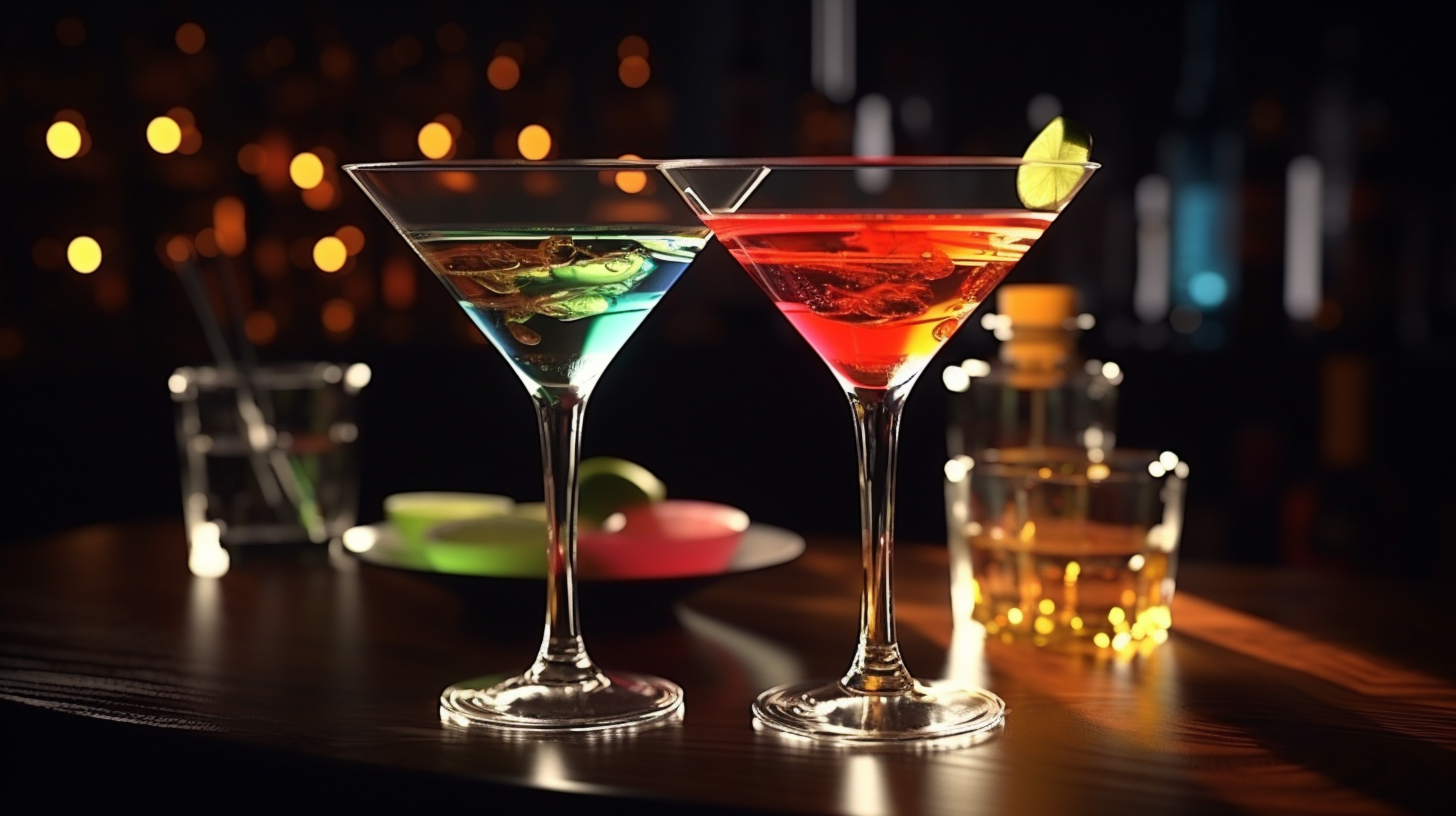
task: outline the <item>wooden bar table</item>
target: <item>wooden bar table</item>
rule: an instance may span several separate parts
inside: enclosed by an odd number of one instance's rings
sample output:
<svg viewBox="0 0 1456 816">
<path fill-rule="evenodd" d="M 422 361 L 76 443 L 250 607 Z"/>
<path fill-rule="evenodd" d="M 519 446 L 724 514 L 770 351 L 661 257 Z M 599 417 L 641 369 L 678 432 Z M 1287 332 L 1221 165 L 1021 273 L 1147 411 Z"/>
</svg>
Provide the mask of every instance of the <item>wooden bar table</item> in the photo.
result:
<svg viewBox="0 0 1456 816">
<path fill-rule="evenodd" d="M 852 541 L 816 540 L 791 564 L 717 580 L 672 603 L 643 593 L 641 604 L 589 597 L 583 613 L 589 642 L 600 664 L 672 677 L 688 694 L 683 720 L 632 733 L 522 737 L 441 725 L 435 700 L 444 685 L 481 673 L 517 670 L 528 662 L 540 630 L 540 602 L 489 598 L 492 581 L 477 578 L 479 598 L 413 573 L 362 564 L 351 555 L 240 558 L 221 579 L 193 578 L 187 571 L 180 522 L 93 526 L 0 551 L 0 775 L 7 797 L 40 796 L 53 805 L 131 801 L 226 810 L 311 807 L 545 809 L 583 807 L 594 812 L 885 814 L 1277 813 L 1366 814 L 1450 811 L 1456 766 L 1456 657 L 1434 591 L 1347 577 L 1185 564 L 1175 605 L 1173 638 L 1145 655 L 1095 657 L 953 637 L 945 547 L 905 544 L 896 555 L 901 644 L 913 671 L 926 678 L 950 674 L 992 688 L 1009 704 L 1006 728 L 978 744 L 943 751 L 894 746 L 843 748 L 789 739 L 753 729 L 748 704 L 763 687 L 807 676 L 838 676 L 850 656 L 857 629 L 858 550 Z"/>
</svg>

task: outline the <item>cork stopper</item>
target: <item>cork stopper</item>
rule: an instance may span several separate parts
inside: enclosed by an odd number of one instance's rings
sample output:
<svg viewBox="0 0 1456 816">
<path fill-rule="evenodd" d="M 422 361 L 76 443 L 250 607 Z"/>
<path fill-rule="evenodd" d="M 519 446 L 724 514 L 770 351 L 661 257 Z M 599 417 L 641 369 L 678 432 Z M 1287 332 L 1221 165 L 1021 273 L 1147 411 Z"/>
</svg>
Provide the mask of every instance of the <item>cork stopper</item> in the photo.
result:
<svg viewBox="0 0 1456 816">
<path fill-rule="evenodd" d="M 997 289 L 997 311 L 1011 319 L 1013 328 L 1044 328 L 1061 329 L 1067 320 L 1074 318 L 1077 312 L 1077 291 L 1073 286 L 1061 284 L 1004 284 Z"/>
<path fill-rule="evenodd" d="M 1064 380 L 1068 366 L 1075 353 L 1075 331 L 1068 328 L 1078 311 L 1078 294 L 1073 286 L 1061 284 L 1005 284 L 997 289 L 998 312 L 1010 321 L 1011 336 L 1001 345 L 1000 358 L 1011 368 L 1010 383 L 1014 388 L 1041 389 L 1057 386 Z"/>
</svg>

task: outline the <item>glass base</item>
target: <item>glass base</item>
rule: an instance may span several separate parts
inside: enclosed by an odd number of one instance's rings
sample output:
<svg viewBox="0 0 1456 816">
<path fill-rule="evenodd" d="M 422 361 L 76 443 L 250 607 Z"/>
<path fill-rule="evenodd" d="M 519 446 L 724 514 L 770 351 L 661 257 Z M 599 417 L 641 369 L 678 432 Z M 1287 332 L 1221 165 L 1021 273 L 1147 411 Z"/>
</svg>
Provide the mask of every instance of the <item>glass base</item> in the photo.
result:
<svg viewBox="0 0 1456 816">
<path fill-rule="evenodd" d="M 917 684 L 909 691 L 897 693 L 866 693 L 851 690 L 839 682 L 825 684 L 821 681 L 780 686 L 762 693 L 753 705 L 753 714 L 760 723 L 794 735 L 821 740 L 849 742 L 892 742 L 962 738 L 988 733 L 1004 721 L 1005 702 L 987 691 L 948 684 Z"/>
<path fill-rule="evenodd" d="M 637 674 L 608 672 L 589 682 L 566 684 L 548 684 L 518 676 L 495 675 L 467 680 L 448 687 L 440 697 L 440 714 L 443 721 L 462 726 L 484 725 L 499 728 L 532 731 L 544 730 L 581 731 L 642 725 L 678 713 L 683 707 L 683 692 L 676 684 L 660 678 Z"/>
</svg>

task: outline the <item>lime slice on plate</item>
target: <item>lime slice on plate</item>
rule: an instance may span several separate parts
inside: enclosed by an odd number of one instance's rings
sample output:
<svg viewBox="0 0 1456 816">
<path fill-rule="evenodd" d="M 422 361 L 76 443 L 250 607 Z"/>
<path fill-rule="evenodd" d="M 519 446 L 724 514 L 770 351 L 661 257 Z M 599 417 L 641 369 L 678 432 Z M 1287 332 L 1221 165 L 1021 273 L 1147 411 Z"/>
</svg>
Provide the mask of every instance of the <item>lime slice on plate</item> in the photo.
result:
<svg viewBox="0 0 1456 816">
<path fill-rule="evenodd" d="M 394 493 L 384 499 L 385 515 L 398 532 L 402 544 L 409 548 L 418 547 L 426 531 L 437 524 L 459 520 L 487 518 L 509 514 L 514 506 L 514 501 L 508 497 L 488 494 L 445 492 Z"/>
<path fill-rule="evenodd" d="M 627 507 L 637 504 L 663 501 L 666 496 L 666 487 L 658 478 L 641 465 L 616 457 L 594 457 L 582 461 L 578 469 L 579 487 L 579 516 L 582 523 L 598 527 L 609 516 Z"/>
<path fill-rule="evenodd" d="M 454 574 L 502 577 L 540 577 L 546 574 L 548 533 L 544 521 L 512 515 L 453 522 L 436 526 L 425 534 L 422 544 L 427 561 L 435 571 Z"/>
<path fill-rule="evenodd" d="M 1030 210 L 1058 211 L 1077 189 L 1087 171 L 1083 166 L 1089 159 L 1092 140 L 1090 133 L 1083 128 L 1061 117 L 1056 117 L 1036 137 L 1023 155 L 1023 160 L 1031 163 L 1020 165 L 1017 174 L 1017 192 L 1022 204 Z"/>
</svg>

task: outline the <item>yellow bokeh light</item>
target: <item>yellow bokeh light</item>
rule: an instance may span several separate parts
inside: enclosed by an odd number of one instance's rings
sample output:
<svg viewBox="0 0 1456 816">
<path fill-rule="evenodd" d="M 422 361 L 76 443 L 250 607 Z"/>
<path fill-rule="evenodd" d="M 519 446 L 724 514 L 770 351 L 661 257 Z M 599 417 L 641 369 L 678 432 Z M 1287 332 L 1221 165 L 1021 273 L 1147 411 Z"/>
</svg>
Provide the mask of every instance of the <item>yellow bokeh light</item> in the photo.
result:
<svg viewBox="0 0 1456 816">
<path fill-rule="evenodd" d="M 525 127 L 520 132 L 517 139 L 517 146 L 521 155 L 528 160 L 539 160 L 544 158 L 549 154 L 552 142 L 550 133 L 541 125 L 533 124 Z"/>
<path fill-rule="evenodd" d="M 1043 615 L 1051 615 L 1055 610 L 1055 602 L 1049 598 L 1043 598 L 1038 603 L 1038 611 Z"/>
<path fill-rule="evenodd" d="M 1109 622 L 1114 625 L 1122 623 L 1126 620 L 1126 613 L 1124 609 L 1120 607 L 1113 607 L 1109 612 L 1107 616 Z"/>
<path fill-rule="evenodd" d="M 1084 622 L 1080 616 L 1074 616 L 1069 623 L 1070 627 L 1074 630 L 1079 630 L 1083 628 Z"/>
<path fill-rule="evenodd" d="M 159 116 L 150 121 L 146 131 L 146 137 L 149 145 L 157 152 L 163 154 L 168 154 L 176 151 L 181 144 L 182 134 L 181 128 L 177 121 L 167 116 Z"/>
<path fill-rule="evenodd" d="M 1049 635 L 1055 628 L 1055 624 L 1050 618 L 1043 616 L 1038 616 L 1035 620 L 1033 626 L 1036 632 L 1043 635 Z"/>
<path fill-rule="evenodd" d="M 1111 638 L 1105 633 L 1098 632 L 1094 637 L 1093 641 L 1096 646 L 1100 648 L 1107 648 L 1111 642 Z"/>
<path fill-rule="evenodd" d="M 321 271 L 331 273 L 339 271 L 347 261 L 348 252 L 344 242 L 337 237 L 331 235 L 319 239 L 314 246 L 312 254 L 314 262 Z"/>
<path fill-rule="evenodd" d="M 1075 561 L 1069 561 L 1065 568 L 1064 575 L 1064 580 L 1070 582 L 1076 581 L 1080 574 L 1081 570 L 1080 564 Z"/>
<path fill-rule="evenodd" d="M 514 88 L 519 82 L 521 74 L 518 62 L 510 56 L 501 55 L 493 58 L 487 67 L 486 74 L 489 84 L 495 89 L 504 91 Z"/>
<path fill-rule="evenodd" d="M 1013 607 L 1007 611 L 1007 620 L 1012 625 L 1018 625 L 1024 620 L 1024 616 L 1021 610 L 1017 607 Z"/>
<path fill-rule="evenodd" d="M 296 155 L 291 161 L 289 167 L 289 174 L 292 181 L 301 189 L 307 190 L 318 186 L 324 179 L 325 169 L 321 159 L 312 152 L 304 152 Z"/>
<path fill-rule="evenodd" d="M 50 126 L 46 134 L 46 141 L 49 151 L 58 158 L 65 159 L 73 158 L 80 152 L 82 144 L 82 135 L 80 130 L 75 124 L 65 121 L 57 121 Z"/>
<path fill-rule="evenodd" d="M 75 238 L 68 244 L 66 256 L 71 267 L 77 272 L 83 274 L 90 274 L 96 271 L 101 264 L 103 255 L 99 244 L 93 237 L 83 235 Z"/>
<path fill-rule="evenodd" d="M 429 159 L 443 159 L 451 154 L 454 144 L 454 139 L 447 126 L 435 120 L 425 125 L 418 132 L 417 143 L 422 154 Z"/>
<path fill-rule="evenodd" d="M 1110 468 L 1106 464 L 1097 463 L 1089 466 L 1086 472 L 1087 478 L 1091 481 L 1097 482 L 1107 479 L 1111 474 Z"/>
<path fill-rule="evenodd" d="M 641 171 L 618 171 L 615 175 L 615 184 L 622 191 L 629 194 L 641 193 L 646 187 L 648 182 L 646 173 Z M 641 157 L 634 154 L 624 154 L 618 158 L 625 160 L 637 160 Z"/>
<path fill-rule="evenodd" d="M 1132 637 L 1128 632 L 1123 632 L 1118 634 L 1112 639 L 1111 643 L 1114 650 L 1120 651 L 1127 647 L 1132 642 Z"/>
</svg>

